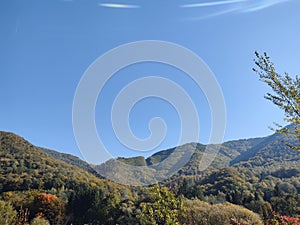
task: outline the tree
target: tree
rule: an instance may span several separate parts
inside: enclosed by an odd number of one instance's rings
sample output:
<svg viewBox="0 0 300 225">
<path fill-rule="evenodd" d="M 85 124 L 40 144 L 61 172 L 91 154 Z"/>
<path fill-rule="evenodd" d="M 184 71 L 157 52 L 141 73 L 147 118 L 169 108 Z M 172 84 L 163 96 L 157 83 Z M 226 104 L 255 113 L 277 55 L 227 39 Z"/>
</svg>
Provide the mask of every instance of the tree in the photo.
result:
<svg viewBox="0 0 300 225">
<path fill-rule="evenodd" d="M 176 198 L 174 194 L 165 187 L 161 188 L 156 183 L 154 186 L 148 189 L 147 193 L 148 195 L 145 201 L 140 204 L 141 209 L 141 213 L 138 217 L 140 224 L 147 225 L 179 225 L 180 223 L 179 221 L 183 215 L 185 211 L 185 209 L 183 205 L 183 201 L 182 197 Z"/>
<path fill-rule="evenodd" d="M 278 128 L 276 131 L 283 134 L 288 134 L 294 137 L 298 140 L 300 140 L 300 79 L 297 75 L 294 79 L 287 73 L 282 74 L 277 73 L 274 65 L 269 56 L 265 52 L 262 56 L 257 52 L 255 52 L 256 58 L 255 63 L 258 68 L 253 68 L 253 71 L 259 75 L 261 81 L 267 84 L 272 89 L 273 93 L 267 93 L 265 96 L 266 99 L 272 102 L 285 112 L 285 117 L 284 119 L 288 122 L 294 125 L 284 128 L 281 125 L 277 124 Z M 297 151 L 300 151 L 300 143 L 296 144 L 286 143 L 288 146 Z"/>
<path fill-rule="evenodd" d="M 11 205 L 10 203 L 5 202 L 1 200 L 0 201 L 0 224 L 3 225 L 10 225 L 15 224 L 17 217 L 17 213 Z"/>
<path fill-rule="evenodd" d="M 113 189 L 109 190 L 104 188 L 102 189 L 98 187 L 92 187 L 87 184 L 79 184 L 76 188 L 76 190 L 71 192 L 68 202 L 68 209 L 69 213 L 72 217 L 72 224 L 76 225 L 87 224 L 102 224 L 106 225 L 115 224 L 120 212 L 120 200 L 119 195 L 117 191 Z"/>
<path fill-rule="evenodd" d="M 44 218 L 40 217 L 38 217 L 34 218 L 31 222 L 30 225 L 50 225 L 49 221 Z"/>
<path fill-rule="evenodd" d="M 39 193 L 35 198 L 32 204 L 32 208 L 31 210 L 32 216 L 43 217 L 47 219 L 50 223 L 54 225 L 58 224 L 62 224 L 64 218 L 65 212 L 65 203 L 56 196 L 51 194 L 43 193 Z"/>
</svg>

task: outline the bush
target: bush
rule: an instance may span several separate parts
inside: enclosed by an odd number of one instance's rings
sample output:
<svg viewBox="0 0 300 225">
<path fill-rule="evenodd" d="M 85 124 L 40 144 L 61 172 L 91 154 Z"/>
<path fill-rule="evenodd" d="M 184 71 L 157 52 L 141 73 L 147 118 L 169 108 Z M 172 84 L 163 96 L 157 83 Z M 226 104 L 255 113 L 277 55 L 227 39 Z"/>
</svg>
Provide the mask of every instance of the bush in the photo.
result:
<svg viewBox="0 0 300 225">
<path fill-rule="evenodd" d="M 197 200 L 186 200 L 185 205 L 187 210 L 186 215 L 186 219 L 185 223 L 189 225 L 197 224 L 198 225 L 212 225 L 210 224 L 219 225 L 228 225 L 232 224 L 232 221 L 236 221 L 238 223 L 245 225 L 262 225 L 263 223 L 259 216 L 253 212 L 243 207 L 229 203 L 218 204 L 212 205 L 208 203 Z"/>
<path fill-rule="evenodd" d="M 11 225 L 16 223 L 17 213 L 11 205 L 12 204 L 0 200 L 0 224 L 3 225 Z"/>
<path fill-rule="evenodd" d="M 50 225 L 49 221 L 44 218 L 40 217 L 38 217 L 34 218 L 31 222 L 30 225 Z"/>
</svg>

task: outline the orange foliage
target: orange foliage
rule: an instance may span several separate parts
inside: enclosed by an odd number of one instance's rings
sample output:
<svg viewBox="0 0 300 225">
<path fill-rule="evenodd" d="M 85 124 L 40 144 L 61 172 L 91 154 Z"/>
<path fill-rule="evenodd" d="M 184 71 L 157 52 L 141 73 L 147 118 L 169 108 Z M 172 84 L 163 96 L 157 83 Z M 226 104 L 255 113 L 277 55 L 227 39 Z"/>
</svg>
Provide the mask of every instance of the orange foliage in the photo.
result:
<svg viewBox="0 0 300 225">
<path fill-rule="evenodd" d="M 38 195 L 37 198 L 42 204 L 49 204 L 56 201 L 60 201 L 59 200 L 57 196 L 50 194 L 42 193 Z"/>
</svg>

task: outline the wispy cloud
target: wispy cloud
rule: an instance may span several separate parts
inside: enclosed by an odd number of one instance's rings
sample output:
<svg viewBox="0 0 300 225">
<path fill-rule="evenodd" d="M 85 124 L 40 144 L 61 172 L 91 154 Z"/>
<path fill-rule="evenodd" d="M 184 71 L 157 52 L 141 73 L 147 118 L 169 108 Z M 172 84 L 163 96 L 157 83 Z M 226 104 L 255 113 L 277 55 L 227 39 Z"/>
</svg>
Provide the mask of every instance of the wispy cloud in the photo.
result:
<svg viewBox="0 0 300 225">
<path fill-rule="evenodd" d="M 138 5 L 122 4 L 112 3 L 101 3 L 98 5 L 102 7 L 113 8 L 127 9 L 131 9 L 140 8 L 140 6 Z"/>
<path fill-rule="evenodd" d="M 236 13 L 238 10 L 238 8 L 229 8 L 231 9 L 226 9 L 222 10 L 212 13 L 207 14 L 202 16 L 186 18 L 183 20 L 188 21 L 193 21 L 207 19 L 220 16 L 225 14 Z"/>
<path fill-rule="evenodd" d="M 240 0 L 225 0 L 221 1 L 217 1 L 205 2 L 190 4 L 182 5 L 179 7 L 184 8 L 192 8 L 207 7 L 220 6 L 220 7 L 216 8 L 215 11 L 208 14 L 197 17 L 198 16 L 194 17 L 185 19 L 186 20 L 198 20 L 205 19 L 213 17 L 215 17 L 226 14 L 237 13 L 249 13 L 254 12 L 268 8 L 278 4 L 279 4 L 292 1 L 294 0 Z M 223 4 L 224 7 L 222 7 Z"/>
<path fill-rule="evenodd" d="M 253 12 L 265 9 L 266 8 L 279 4 L 290 1 L 291 0 L 261 0 L 263 1 L 255 2 L 251 2 L 250 0 L 249 6 L 244 8 L 239 11 L 241 12 Z"/>
<path fill-rule="evenodd" d="M 200 3 L 186 4 L 180 6 L 180 7 L 184 8 L 188 8 L 205 7 L 216 6 L 221 5 L 232 4 L 244 2 L 249 0 L 226 0 L 228 1 L 224 0 L 226 1 L 220 1 L 204 2 Z"/>
</svg>

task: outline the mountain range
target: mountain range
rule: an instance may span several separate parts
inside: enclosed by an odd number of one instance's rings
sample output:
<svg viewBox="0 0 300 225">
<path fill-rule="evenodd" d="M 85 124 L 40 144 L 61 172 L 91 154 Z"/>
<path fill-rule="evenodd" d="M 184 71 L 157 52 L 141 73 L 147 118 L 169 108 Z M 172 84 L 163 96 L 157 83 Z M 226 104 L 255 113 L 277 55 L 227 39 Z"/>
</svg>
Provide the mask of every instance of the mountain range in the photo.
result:
<svg viewBox="0 0 300 225">
<path fill-rule="evenodd" d="M 299 172 L 300 158 L 300 154 L 292 150 L 283 143 L 287 141 L 294 142 L 290 137 L 275 133 L 275 134 L 265 137 L 229 141 L 219 145 L 209 145 L 210 148 L 218 148 L 218 153 L 209 167 L 203 171 L 199 170 L 199 164 L 208 146 L 197 143 L 191 143 L 176 147 L 177 151 L 182 152 L 188 151 L 193 148 L 194 152 L 185 165 L 173 174 L 172 179 L 181 176 L 199 175 L 204 176 L 210 173 L 230 166 L 237 169 L 249 169 L 259 177 L 261 172 L 268 173 L 277 174 L 279 170 L 294 170 Z M 75 166 L 79 174 L 88 172 L 88 174 L 98 178 L 104 178 L 100 175 L 104 167 L 113 176 L 123 177 L 124 183 L 128 184 L 139 185 L 136 181 L 138 174 L 127 171 L 119 163 L 115 163 L 116 160 L 111 160 L 101 165 L 96 166 L 91 165 L 75 156 L 44 148 L 34 146 L 24 139 L 15 134 L 1 131 L 0 134 L 1 166 L 2 170 L 7 167 L 11 168 L 30 167 L 34 168 L 35 164 L 51 161 L 53 165 L 63 164 L 55 168 L 62 167 L 66 170 L 74 168 Z M 142 156 L 129 158 L 118 157 L 117 161 L 126 164 L 138 167 L 142 166 L 149 169 L 144 173 L 139 175 L 145 180 L 150 173 L 158 173 L 155 166 L 167 159 L 175 151 L 175 147 L 167 150 L 160 151 L 147 158 Z M 29 165 L 27 161 L 31 161 L 33 165 Z M 173 160 L 176 160 L 176 154 Z M 46 166 L 44 164 L 39 167 Z M 122 184 L 123 180 L 119 180 Z"/>
<path fill-rule="evenodd" d="M 205 145 L 198 143 L 190 143 L 158 152 L 147 158 L 141 156 L 129 158 L 120 157 L 106 162 L 100 165 L 91 165 L 75 156 L 44 148 L 35 146 L 23 138 L 13 133 L 1 131 L 0 136 L 0 198 L 12 203 L 15 208 L 21 210 L 26 207 L 34 211 L 35 201 L 37 194 L 45 192 L 55 194 L 67 205 L 69 221 L 82 221 L 77 224 L 84 224 L 84 221 L 92 221 L 92 217 L 88 212 L 96 213 L 95 217 L 104 218 L 112 223 L 116 222 L 112 213 L 118 213 L 118 223 L 124 222 L 124 218 L 135 218 L 134 214 L 139 213 L 140 202 L 147 200 L 147 190 L 139 185 L 148 185 L 155 181 L 160 181 L 160 185 L 168 187 L 177 197 L 182 196 L 188 199 L 196 199 L 213 204 L 229 202 L 234 204 L 241 205 L 259 214 L 263 217 L 273 211 L 268 211 L 270 207 L 277 212 L 283 215 L 298 215 L 300 211 L 300 153 L 290 149 L 285 143 L 297 143 L 291 137 L 276 133 L 266 137 L 255 138 L 230 141 L 217 145 Z M 218 149 L 217 155 L 207 169 L 201 169 L 202 160 L 208 149 Z M 182 167 L 176 167 L 172 173 L 166 173 L 161 165 L 175 165 L 187 152 L 194 152 Z M 87 213 L 85 217 L 80 216 L 83 209 Z M 105 170 L 109 172 L 107 177 L 102 175 Z M 89 198 L 95 201 L 91 206 Z M 170 158 L 172 162 L 164 163 Z M 101 207 L 104 211 L 98 212 Z"/>
<path fill-rule="evenodd" d="M 296 167 L 300 165 L 300 154 L 292 150 L 287 146 L 286 147 L 285 142 L 293 143 L 296 141 L 289 137 L 281 134 L 275 133 L 275 134 L 265 137 L 245 139 L 229 141 L 219 145 L 208 145 L 212 148 L 218 148 L 218 153 L 210 166 L 207 170 L 215 170 L 230 166 L 238 168 L 242 167 L 246 168 L 251 167 L 268 167 L 270 171 L 274 170 L 278 167 L 286 168 Z M 59 152 L 57 151 L 35 146 L 18 135 L 8 132 L 0 131 L 0 148 L 1 160 L 3 163 L 7 159 L 8 149 L 10 153 L 19 151 L 24 153 L 24 151 L 36 156 L 39 155 L 42 157 L 49 157 L 56 160 L 56 162 L 63 162 L 71 166 L 75 166 L 92 174 L 99 177 L 99 174 L 94 170 L 105 165 L 109 165 L 109 161 L 101 165 L 95 166 L 88 163 L 73 155 Z M 187 151 L 192 148 L 194 152 L 191 157 L 187 162 L 176 174 L 189 175 L 193 175 L 207 173 L 204 171 L 199 171 L 199 164 L 207 147 L 208 146 L 197 143 L 191 143 L 176 147 L 176 149 L 181 149 L 181 151 Z M 175 148 L 172 148 L 160 151 L 147 158 L 141 156 L 129 158 L 119 157 L 117 160 L 126 164 L 137 166 L 146 166 L 150 167 L 159 163 L 160 163 L 166 159 L 174 152 Z M 19 155 L 14 153 L 13 157 L 17 157 Z"/>
</svg>

